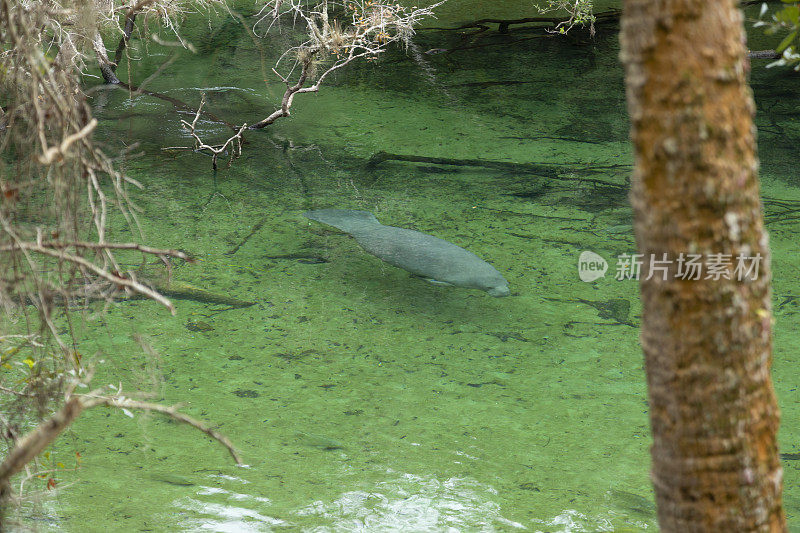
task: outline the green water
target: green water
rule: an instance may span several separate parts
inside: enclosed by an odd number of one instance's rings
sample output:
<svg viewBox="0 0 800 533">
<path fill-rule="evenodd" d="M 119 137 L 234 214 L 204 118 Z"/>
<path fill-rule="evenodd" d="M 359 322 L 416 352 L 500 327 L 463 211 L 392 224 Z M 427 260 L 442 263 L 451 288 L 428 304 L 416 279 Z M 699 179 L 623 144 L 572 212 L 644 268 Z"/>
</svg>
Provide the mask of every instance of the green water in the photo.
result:
<svg viewBox="0 0 800 533">
<path fill-rule="evenodd" d="M 175 279 L 256 304 L 245 309 L 177 299 L 177 318 L 152 301 L 123 302 L 103 313 L 100 303 L 87 310 L 81 350 L 96 362 L 95 385 L 122 382 L 125 391 L 143 391 L 217 427 L 234 441 L 248 466 L 234 467 L 225 450 L 196 431 L 158 417 L 100 409 L 87 412 L 56 445 L 60 490 L 40 506 L 44 513 L 31 527 L 67 531 L 514 531 L 639 531 L 656 529 L 648 471 L 649 434 L 642 358 L 638 343 L 639 307 L 636 282 L 613 280 L 614 266 L 601 281 L 582 283 L 576 273 L 578 253 L 590 249 L 609 259 L 634 250 L 626 187 L 631 161 L 616 27 L 602 27 L 593 45 L 522 31 L 482 37 L 468 44 L 485 45 L 445 54 L 424 54 L 428 49 L 460 47 L 458 35 L 439 31 L 420 32 L 413 48 L 346 69 L 315 95 L 298 95 L 292 116 L 263 131 L 247 133 L 243 157 L 214 175 L 208 156 L 161 148 L 191 144 L 172 105 L 144 95 L 131 101 L 122 90 L 95 96 L 99 133 L 111 151 L 138 141 L 141 157 L 125 160 L 123 169 L 146 187 L 132 194 L 148 244 L 192 251 L 200 261 L 175 268 Z M 798 208 L 796 78 L 755 65 L 752 79 L 758 101 L 763 187 L 774 254 L 775 300 L 775 380 L 783 415 L 782 452 L 799 453 L 796 385 L 798 306 L 796 223 L 790 210 Z M 190 20 L 185 30 L 199 54 L 184 53 L 148 87 L 195 105 L 205 91 L 209 110 L 234 122 L 258 120 L 270 112 L 281 84 L 263 85 L 261 49 L 236 25 L 221 18 Z M 478 291 L 434 286 L 365 254 L 352 239 L 301 217 L 303 210 L 325 207 L 367 209 L 386 224 L 416 229 L 456 243 L 490 261 L 509 281 L 513 295 L 498 300 Z M 561 165 L 560 180 L 514 170 L 389 161 L 367 170 L 367 158 L 380 151 L 423 156 Z M 134 82 L 149 76 L 175 49 L 134 42 Z M 786 508 L 791 524 L 800 528 L 800 474 L 796 461 L 785 461 Z M 437 26 L 489 15 L 472 4 L 453 1 Z M 500 16 L 532 16 L 530 9 L 508 1 L 495 8 Z M 225 127 L 202 122 L 204 135 L 224 139 Z M 263 42 L 267 70 L 280 39 Z M 109 238 L 131 238 L 117 222 Z M 158 355 L 144 356 L 142 342 Z"/>
</svg>

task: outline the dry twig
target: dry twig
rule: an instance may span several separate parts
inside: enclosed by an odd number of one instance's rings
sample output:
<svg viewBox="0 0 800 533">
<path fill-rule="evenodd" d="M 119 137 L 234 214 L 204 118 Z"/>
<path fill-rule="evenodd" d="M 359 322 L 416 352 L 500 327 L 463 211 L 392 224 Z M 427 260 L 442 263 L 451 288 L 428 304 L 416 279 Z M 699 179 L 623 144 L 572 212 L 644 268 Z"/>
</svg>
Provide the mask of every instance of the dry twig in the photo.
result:
<svg viewBox="0 0 800 533">
<path fill-rule="evenodd" d="M 0 465 L 0 511 L 8 511 L 9 478 L 22 470 L 86 408 L 98 405 L 156 411 L 197 428 L 226 445 L 236 460 L 240 461 L 227 439 L 212 429 L 172 408 L 128 399 L 119 395 L 75 395 L 74 388 L 86 374 L 77 345 L 68 306 L 75 297 L 111 296 L 121 289 L 159 301 L 175 312 L 168 299 L 121 268 L 115 254 L 128 250 L 167 260 L 172 257 L 190 260 L 186 253 L 128 242 L 112 243 L 106 239 L 112 214 L 115 210 L 133 231 L 139 227 L 126 189 L 142 185 L 119 172 L 91 138 L 97 124 L 79 84 L 82 50 L 94 47 L 112 73 L 116 66 L 108 60 L 97 30 L 104 15 L 92 7 L 112 6 L 105 20 L 116 20 L 115 0 L 99 2 L 52 3 L 0 0 L 0 23 L 2 74 L 0 78 L 0 133 L 0 152 L 9 155 L 0 160 L 0 308 L 3 330 L 0 340 L 0 362 L 4 368 L 0 381 L 4 410 L 0 417 L 3 438 L 11 452 Z M 189 0 L 140 0 L 133 9 L 167 5 L 186 5 Z M 23 429 L 44 418 L 31 432 Z M 60 50 L 54 59 L 49 52 L 50 48 Z M 59 409 L 54 408 L 60 398 L 66 399 Z M 219 0 L 191 0 L 208 3 Z M 99 18 L 83 17 L 100 13 Z"/>
<path fill-rule="evenodd" d="M 319 4 L 312 5 L 302 0 L 273 0 L 266 3 L 259 13 L 260 17 L 256 25 L 271 19 L 267 32 L 280 16 L 287 15 L 304 22 L 308 33 L 305 41 L 289 49 L 279 58 L 273 71 L 285 84 L 286 88 L 279 108 L 265 118 L 251 125 L 249 129 L 260 129 L 275 122 L 279 118 L 289 116 L 295 95 L 303 93 L 317 92 L 326 78 L 334 72 L 357 59 L 374 57 L 385 51 L 388 46 L 398 42 L 407 45 L 414 33 L 414 27 L 423 18 L 433 16 L 433 10 L 446 0 L 441 1 L 424 8 L 407 8 L 398 4 L 367 0 L 356 0 L 344 3 L 343 7 L 349 16 L 349 20 L 334 20 L 330 13 L 334 4 L 325 0 Z M 284 63 L 293 56 L 296 61 L 289 65 L 285 74 L 279 73 Z M 298 65 L 301 71 L 295 80 L 290 78 Z M 305 84 L 313 78 L 314 82 L 310 86 Z M 311 75 L 318 70 L 322 72 L 316 76 Z"/>
<path fill-rule="evenodd" d="M 66 400 L 63 406 L 49 418 L 41 423 L 33 430 L 18 439 L 13 447 L 0 465 L 0 491 L 8 491 L 10 478 L 19 472 L 57 438 L 86 409 L 103 405 L 124 410 L 133 409 L 159 412 L 179 422 L 192 426 L 224 445 L 238 466 L 244 463 L 228 438 L 206 425 L 180 412 L 175 408 L 152 403 L 128 399 L 123 396 L 99 396 L 91 393 L 90 395 L 73 395 Z"/>
<path fill-rule="evenodd" d="M 204 142 L 196 132 L 196 126 L 205 102 L 205 95 L 203 94 L 201 98 L 201 102 L 191 123 L 181 119 L 182 127 L 192 136 L 195 141 L 194 151 L 210 151 L 212 155 L 212 168 L 217 171 L 217 160 L 219 155 L 224 153 L 231 146 L 230 156 L 227 166 L 230 166 L 234 160 L 240 156 L 242 151 L 242 133 L 248 128 L 246 123 L 239 127 L 235 134 L 229 138 L 221 145 L 210 145 Z M 178 149 L 185 149 L 185 147 L 167 147 L 163 150 Z"/>
</svg>

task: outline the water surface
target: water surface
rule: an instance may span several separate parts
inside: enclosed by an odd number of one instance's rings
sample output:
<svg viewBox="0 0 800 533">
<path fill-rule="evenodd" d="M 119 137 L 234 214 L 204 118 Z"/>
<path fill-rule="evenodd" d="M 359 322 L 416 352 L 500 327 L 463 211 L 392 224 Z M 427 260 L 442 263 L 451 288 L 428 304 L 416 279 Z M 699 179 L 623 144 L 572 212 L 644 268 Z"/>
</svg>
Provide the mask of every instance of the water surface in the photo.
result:
<svg viewBox="0 0 800 533">
<path fill-rule="evenodd" d="M 236 443 L 248 467 L 234 467 L 223 449 L 193 430 L 157 417 L 98 409 L 85 414 L 54 451 L 71 468 L 76 450 L 82 457 L 80 469 L 59 472 L 59 482 L 72 484 L 46 505 L 53 529 L 72 531 L 447 531 L 635 531 L 656 529 L 649 479 L 647 404 L 638 332 L 640 308 L 636 282 L 614 280 L 614 257 L 635 251 L 626 188 L 632 164 L 616 26 L 605 26 L 592 44 L 528 31 L 482 35 L 465 40 L 454 32 L 422 31 L 411 48 L 345 69 L 317 94 L 298 96 L 291 116 L 262 131 L 247 133 L 243 157 L 214 174 L 208 156 L 164 147 L 192 145 L 178 122 L 182 115 L 168 102 L 118 91 L 97 95 L 98 133 L 112 150 L 139 141 L 141 157 L 126 159 L 123 169 L 146 186 L 133 194 L 147 243 L 191 251 L 200 261 L 175 267 L 176 280 L 256 304 L 244 309 L 181 299 L 176 318 L 153 302 L 127 301 L 100 315 L 101 305 L 89 310 L 82 349 L 98 361 L 95 383 L 118 382 L 215 425 Z M 782 451 L 796 453 L 798 402 L 795 390 L 797 307 L 795 216 L 800 196 L 795 169 L 797 132 L 794 76 L 754 65 L 753 82 L 758 103 L 763 186 L 774 254 L 776 320 L 775 379 L 783 415 Z M 270 113 L 282 86 L 262 70 L 285 35 L 256 44 L 239 25 L 221 18 L 189 20 L 186 31 L 199 53 L 184 53 L 147 87 L 195 105 L 205 92 L 209 110 L 233 122 L 253 122 Z M 302 218 L 302 211 L 326 207 L 369 209 L 385 224 L 415 229 L 451 241 L 490 261 L 510 281 L 512 296 L 496 300 L 481 292 L 430 285 L 363 252 L 352 239 Z M 553 165 L 558 172 L 388 161 L 368 169 L 367 160 L 378 151 L 432 157 Z M 575 264 L 581 250 L 593 250 L 613 263 L 605 278 L 589 284 L 579 281 Z M 133 81 L 145 79 L 175 49 L 136 43 Z M 794 526 L 800 501 L 798 465 L 786 461 L 786 510 Z M 469 3 L 443 13 L 439 26 L 487 16 Z M 200 127 L 209 140 L 228 136 L 224 126 L 201 120 Z M 525 9 L 506 9 L 497 16 L 532 16 Z M 111 236 L 129 237 L 120 220 Z M 433 48 L 464 49 L 445 53 L 424 53 Z M 159 355 L 143 355 L 142 342 Z"/>
</svg>

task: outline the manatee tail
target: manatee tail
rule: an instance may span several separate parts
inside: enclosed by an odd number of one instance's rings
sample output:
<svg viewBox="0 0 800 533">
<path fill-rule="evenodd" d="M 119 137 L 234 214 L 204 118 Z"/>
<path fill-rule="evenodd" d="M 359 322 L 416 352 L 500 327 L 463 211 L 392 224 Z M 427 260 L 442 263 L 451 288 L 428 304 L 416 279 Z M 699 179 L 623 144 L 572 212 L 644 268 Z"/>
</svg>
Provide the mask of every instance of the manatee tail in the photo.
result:
<svg viewBox="0 0 800 533">
<path fill-rule="evenodd" d="M 337 228 L 345 232 L 353 234 L 359 232 L 359 230 L 367 229 L 381 224 L 371 212 L 358 210 L 322 209 L 320 210 L 314 210 L 303 213 L 305 217 Z"/>
</svg>

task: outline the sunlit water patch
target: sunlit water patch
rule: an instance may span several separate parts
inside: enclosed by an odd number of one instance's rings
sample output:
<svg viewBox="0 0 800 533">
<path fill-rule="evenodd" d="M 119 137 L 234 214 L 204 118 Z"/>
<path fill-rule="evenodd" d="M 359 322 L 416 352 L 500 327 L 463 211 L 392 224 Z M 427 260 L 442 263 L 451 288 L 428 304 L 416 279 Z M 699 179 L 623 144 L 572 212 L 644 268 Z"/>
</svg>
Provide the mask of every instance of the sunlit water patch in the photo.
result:
<svg viewBox="0 0 800 533">
<path fill-rule="evenodd" d="M 182 518 L 181 527 L 183 531 L 256 532 L 298 528 L 315 533 L 344 532 L 438 531 L 445 532 L 478 531 L 534 531 L 544 533 L 577 533 L 601 531 L 619 531 L 621 526 L 642 531 L 654 529 L 652 518 L 631 518 L 629 500 L 634 497 L 643 515 L 652 514 L 652 503 L 629 493 L 610 491 L 605 495 L 610 509 L 594 516 L 572 509 L 566 509 L 551 518 L 534 518 L 525 524 L 506 518 L 497 500 L 498 490 L 469 478 L 454 477 L 441 479 L 387 471 L 393 480 L 376 483 L 370 490 L 347 491 L 330 500 L 318 500 L 296 509 L 280 510 L 270 499 L 210 486 L 201 486 L 194 496 L 181 498 L 173 502 Z"/>
<path fill-rule="evenodd" d="M 269 516 L 275 512 L 267 498 L 257 498 L 215 487 L 201 487 L 194 497 L 178 499 L 174 504 L 185 517 L 181 526 L 187 530 L 232 531 L 266 531 L 276 526 L 293 526 L 316 532 L 407 531 L 447 531 L 527 529 L 523 524 L 504 518 L 500 506 L 496 501 L 497 491 L 489 486 L 467 478 L 438 479 L 388 471 L 387 475 L 395 478 L 391 481 L 376 483 L 370 490 L 348 491 L 329 501 L 315 501 L 297 509 L 279 513 L 283 518 Z"/>
</svg>

